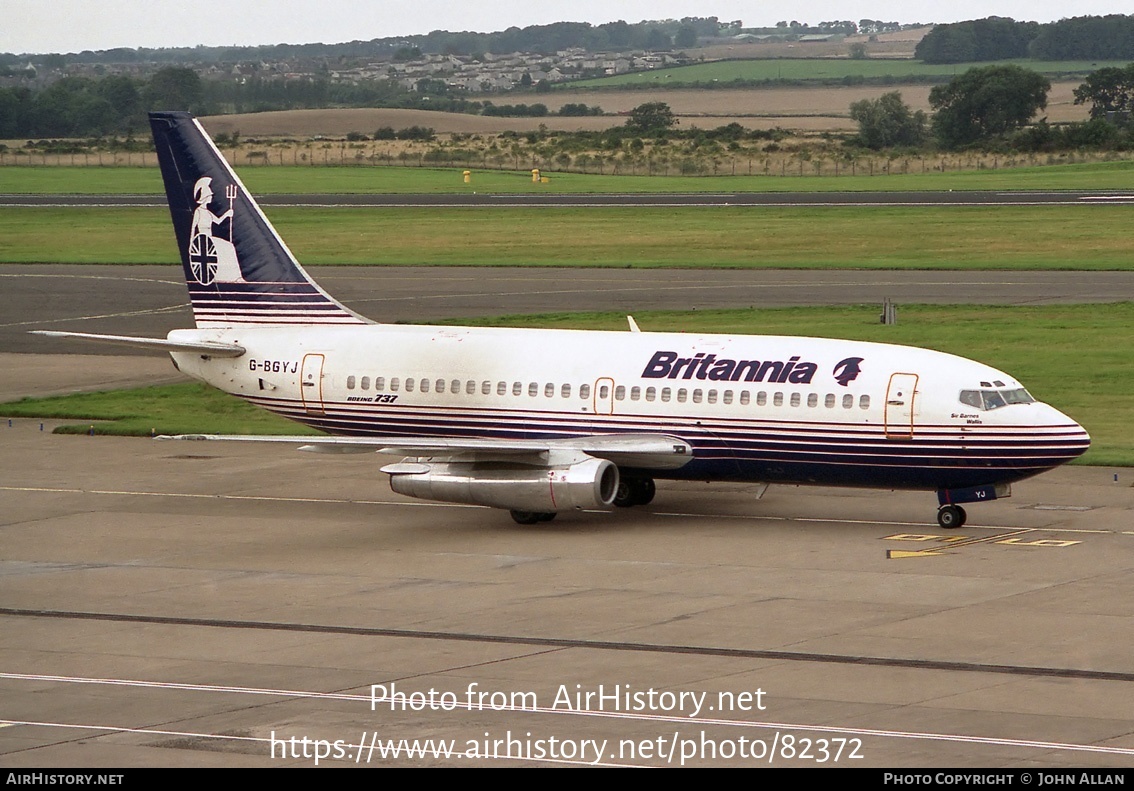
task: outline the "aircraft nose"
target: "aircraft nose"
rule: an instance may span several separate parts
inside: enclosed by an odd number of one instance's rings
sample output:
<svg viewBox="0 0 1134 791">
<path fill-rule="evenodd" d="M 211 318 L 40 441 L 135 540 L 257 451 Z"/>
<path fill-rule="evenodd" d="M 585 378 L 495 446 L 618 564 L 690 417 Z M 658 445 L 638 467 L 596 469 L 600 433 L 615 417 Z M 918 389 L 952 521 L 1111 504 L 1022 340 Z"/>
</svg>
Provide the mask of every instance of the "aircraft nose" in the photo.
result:
<svg viewBox="0 0 1134 791">
<path fill-rule="evenodd" d="M 1083 426 L 1077 423 L 1074 423 L 1075 428 L 1077 429 L 1082 446 L 1081 449 L 1077 455 L 1081 455 L 1089 449 L 1091 442 L 1091 438 L 1089 434 Z"/>
<path fill-rule="evenodd" d="M 1062 437 L 1062 444 L 1066 452 L 1066 459 L 1069 460 L 1081 456 L 1089 449 L 1091 442 L 1091 437 L 1083 426 L 1068 416 L 1056 409 L 1049 406 L 1053 418 L 1052 425 L 1063 429 L 1060 433 Z"/>
</svg>

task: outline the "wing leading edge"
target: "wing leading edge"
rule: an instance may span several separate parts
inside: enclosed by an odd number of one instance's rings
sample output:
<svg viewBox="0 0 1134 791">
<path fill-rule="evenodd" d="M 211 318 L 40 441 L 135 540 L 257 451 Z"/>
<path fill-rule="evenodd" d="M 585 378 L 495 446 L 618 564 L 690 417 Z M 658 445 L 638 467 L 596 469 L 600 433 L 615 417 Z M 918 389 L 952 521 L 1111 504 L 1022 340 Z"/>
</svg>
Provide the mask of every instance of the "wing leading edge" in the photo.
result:
<svg viewBox="0 0 1134 791">
<path fill-rule="evenodd" d="M 411 437 L 330 437 L 293 435 L 271 436 L 190 434 L 157 437 L 161 439 L 281 443 L 299 446 L 300 450 L 330 453 L 374 453 L 466 462 L 507 459 L 522 463 L 544 464 L 548 454 L 564 451 L 573 451 L 609 461 L 621 467 L 664 470 L 678 469 L 692 460 L 692 447 L 682 439 L 667 435 L 628 434 L 592 435 L 566 439 L 540 440 L 509 440 Z"/>
</svg>

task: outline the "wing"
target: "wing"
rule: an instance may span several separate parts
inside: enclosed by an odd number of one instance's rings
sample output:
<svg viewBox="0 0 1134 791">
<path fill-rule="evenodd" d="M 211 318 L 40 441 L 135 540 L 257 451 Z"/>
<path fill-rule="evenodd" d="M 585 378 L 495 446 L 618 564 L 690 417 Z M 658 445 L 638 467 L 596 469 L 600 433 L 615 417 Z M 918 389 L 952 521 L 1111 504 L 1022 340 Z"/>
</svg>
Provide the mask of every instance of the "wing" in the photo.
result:
<svg viewBox="0 0 1134 791">
<path fill-rule="evenodd" d="M 620 466 L 642 469 L 679 469 L 692 459 L 692 448 L 686 441 L 670 435 L 631 434 L 591 435 L 565 439 L 537 440 L 504 440 L 461 438 L 394 437 L 356 437 L 221 435 L 193 434 L 157 437 L 162 440 L 234 441 L 280 443 L 299 446 L 299 450 L 329 453 L 365 453 L 369 452 L 407 457 L 430 457 L 437 460 L 475 462 L 505 459 L 535 465 L 545 465 L 551 454 L 562 451 L 572 451 L 607 460 Z"/>
</svg>

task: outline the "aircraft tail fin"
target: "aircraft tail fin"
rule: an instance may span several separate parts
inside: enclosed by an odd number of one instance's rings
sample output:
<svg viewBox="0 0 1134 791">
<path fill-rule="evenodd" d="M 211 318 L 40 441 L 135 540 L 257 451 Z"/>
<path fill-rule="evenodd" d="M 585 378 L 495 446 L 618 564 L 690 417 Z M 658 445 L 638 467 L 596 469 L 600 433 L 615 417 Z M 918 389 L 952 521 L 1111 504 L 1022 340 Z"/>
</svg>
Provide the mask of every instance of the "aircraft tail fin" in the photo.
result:
<svg viewBox="0 0 1134 791">
<path fill-rule="evenodd" d="M 196 323 L 198 328 L 245 326 L 341 325 L 373 323 L 334 300 L 308 276 L 197 120 L 186 112 L 150 112 L 150 122 Z"/>
</svg>

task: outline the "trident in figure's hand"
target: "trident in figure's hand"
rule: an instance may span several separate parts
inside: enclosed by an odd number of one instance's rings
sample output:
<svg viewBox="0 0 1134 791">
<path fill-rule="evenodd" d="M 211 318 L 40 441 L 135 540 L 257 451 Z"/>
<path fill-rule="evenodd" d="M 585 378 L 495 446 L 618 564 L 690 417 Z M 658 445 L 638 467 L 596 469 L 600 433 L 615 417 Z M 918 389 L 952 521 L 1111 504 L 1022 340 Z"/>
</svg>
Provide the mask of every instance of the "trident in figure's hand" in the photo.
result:
<svg viewBox="0 0 1134 791">
<path fill-rule="evenodd" d="M 234 203 L 234 201 L 238 194 L 238 188 L 236 184 L 231 184 L 225 187 L 225 194 L 230 202 L 229 219 L 230 225 L 229 232 L 230 230 L 229 238 L 230 244 L 233 240 Z"/>
</svg>

